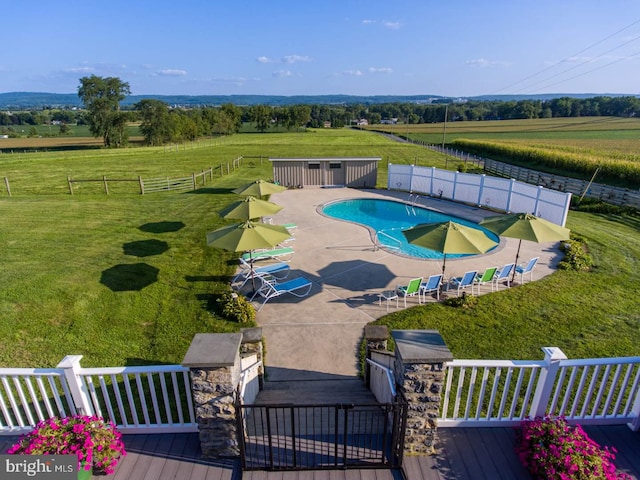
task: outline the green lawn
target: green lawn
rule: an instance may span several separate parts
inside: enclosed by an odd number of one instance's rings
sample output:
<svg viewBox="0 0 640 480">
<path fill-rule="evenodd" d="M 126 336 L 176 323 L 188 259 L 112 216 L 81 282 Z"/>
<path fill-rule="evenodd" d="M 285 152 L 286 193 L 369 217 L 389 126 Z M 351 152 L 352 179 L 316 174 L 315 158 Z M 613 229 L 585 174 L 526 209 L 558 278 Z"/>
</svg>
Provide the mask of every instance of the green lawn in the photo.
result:
<svg viewBox="0 0 640 480">
<path fill-rule="evenodd" d="M 234 254 L 206 247 L 205 233 L 228 223 L 215 213 L 239 197 L 230 190 L 256 178 L 271 178 L 271 166 L 266 157 L 325 156 L 381 156 L 378 187 L 386 187 L 387 162 L 445 167 L 445 159 L 423 148 L 395 142 L 375 134 L 346 130 L 321 130 L 304 133 L 240 135 L 191 145 L 177 152 L 161 148 L 141 148 L 5 155 L 0 156 L 0 176 L 10 178 L 13 197 L 0 190 L 0 303 L 0 366 L 55 366 L 66 354 L 84 354 L 84 366 L 108 366 L 181 361 L 194 333 L 234 331 L 243 326 L 221 319 L 215 312 L 215 296 L 224 291 L 235 266 Z M 571 212 L 568 227 L 587 238 L 598 269 L 591 273 L 560 272 L 533 284 L 482 297 L 477 308 L 468 311 L 437 305 L 418 307 L 389 315 L 379 321 L 395 328 L 439 328 L 457 357 L 540 358 L 540 346 L 558 346 L 572 356 L 639 355 L 640 339 L 637 287 L 640 277 L 640 222 L 637 217 L 617 217 Z M 101 186 L 79 186 L 74 196 L 68 195 L 66 177 L 89 178 L 105 175 L 111 178 L 185 176 L 211 166 L 225 165 L 240 155 L 248 156 L 239 169 L 194 192 L 141 195 L 128 191 L 126 186 L 110 188 L 112 195 L 101 194 Z"/>
</svg>

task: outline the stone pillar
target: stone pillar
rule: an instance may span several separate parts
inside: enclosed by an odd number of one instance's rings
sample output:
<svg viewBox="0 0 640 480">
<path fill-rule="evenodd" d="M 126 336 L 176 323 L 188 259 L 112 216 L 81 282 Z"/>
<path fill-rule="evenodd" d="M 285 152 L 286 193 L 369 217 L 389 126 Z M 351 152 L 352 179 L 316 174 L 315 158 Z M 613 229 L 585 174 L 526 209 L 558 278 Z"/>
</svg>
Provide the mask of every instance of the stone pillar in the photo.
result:
<svg viewBox="0 0 640 480">
<path fill-rule="evenodd" d="M 365 355 L 366 359 L 371 359 L 371 352 L 377 350 L 387 350 L 387 343 L 389 336 L 388 328 L 384 325 L 366 325 L 365 328 L 364 333 L 366 344 L 366 350 Z M 363 366 L 365 386 L 370 387 L 370 368 L 366 360 Z"/>
<path fill-rule="evenodd" d="M 254 328 L 249 328 L 241 329 L 242 337 L 240 350 L 241 356 L 256 354 L 258 361 L 262 362 L 259 371 L 259 389 L 263 391 L 264 385 L 264 361 L 263 354 L 262 331 L 261 327 L 256 327 Z"/>
<path fill-rule="evenodd" d="M 203 457 L 210 458 L 239 456 L 235 405 L 241 370 L 240 361 L 240 346 L 243 334 L 239 333 L 229 334 L 196 334 L 182 362 L 183 366 L 190 368 L 191 386 Z"/>
<path fill-rule="evenodd" d="M 454 360 L 452 355 L 438 331 L 432 330 L 395 330 L 391 333 L 396 345 L 395 354 L 395 372 L 398 389 L 403 392 L 408 403 L 407 428 L 405 434 L 405 445 L 404 450 L 406 454 L 433 454 L 437 431 L 437 422 L 440 412 L 441 393 L 444 391 L 445 363 Z"/>
</svg>

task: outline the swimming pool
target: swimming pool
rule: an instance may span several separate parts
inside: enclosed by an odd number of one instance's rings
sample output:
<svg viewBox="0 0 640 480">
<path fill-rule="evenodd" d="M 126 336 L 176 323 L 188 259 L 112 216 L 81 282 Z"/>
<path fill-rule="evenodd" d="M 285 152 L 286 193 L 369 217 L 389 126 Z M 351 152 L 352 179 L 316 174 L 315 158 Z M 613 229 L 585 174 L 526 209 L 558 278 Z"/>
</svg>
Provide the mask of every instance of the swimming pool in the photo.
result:
<svg viewBox="0 0 640 480">
<path fill-rule="evenodd" d="M 369 228 L 375 233 L 378 239 L 378 243 L 400 254 L 425 259 L 442 259 L 444 254 L 431 250 L 410 244 L 401 232 L 418 224 L 446 222 L 450 220 L 483 231 L 492 239 L 499 243 L 499 237 L 493 233 L 468 220 L 419 207 L 394 201 L 379 199 L 355 199 L 351 200 L 342 200 L 330 203 L 322 207 L 322 213 L 330 217 L 359 224 Z M 447 258 L 456 258 L 472 256 L 465 254 L 447 254 Z"/>
</svg>

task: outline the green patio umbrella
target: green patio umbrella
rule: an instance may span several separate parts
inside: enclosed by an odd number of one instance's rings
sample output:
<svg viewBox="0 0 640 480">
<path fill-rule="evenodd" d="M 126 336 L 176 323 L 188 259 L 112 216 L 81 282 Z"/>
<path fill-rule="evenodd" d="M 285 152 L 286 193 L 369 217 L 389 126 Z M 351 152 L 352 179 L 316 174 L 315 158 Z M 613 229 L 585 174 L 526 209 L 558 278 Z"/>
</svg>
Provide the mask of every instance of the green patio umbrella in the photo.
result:
<svg viewBox="0 0 640 480">
<path fill-rule="evenodd" d="M 261 197 L 275 193 L 278 193 L 287 190 L 287 188 L 273 183 L 262 180 L 257 180 L 255 181 L 237 188 L 232 192 L 240 195 Z"/>
<path fill-rule="evenodd" d="M 568 240 L 570 235 L 570 230 L 554 223 L 529 213 L 515 213 L 488 217 L 481 221 L 480 225 L 501 236 L 520 239 L 516 255 L 515 264 L 517 266 L 522 239 L 539 243 Z M 515 279 L 515 269 L 514 267 L 513 279 Z"/>
<path fill-rule="evenodd" d="M 261 217 L 272 215 L 282 210 L 282 207 L 274 203 L 258 199 L 252 196 L 248 196 L 245 198 L 233 203 L 222 210 L 218 213 L 225 218 L 244 220 L 249 220 Z"/>
<path fill-rule="evenodd" d="M 246 222 L 223 227 L 214 231 L 207 233 L 207 245 L 233 252 L 243 252 L 248 251 L 250 254 L 250 268 L 253 269 L 253 263 L 251 259 L 251 254 L 254 250 L 273 247 L 291 237 L 291 235 L 285 227 L 257 222 L 246 221 Z M 255 283 L 252 274 L 252 285 L 255 291 Z"/>
<path fill-rule="evenodd" d="M 402 232 L 409 243 L 436 251 L 444 254 L 444 258 L 442 270 L 444 276 L 446 264 L 446 254 L 478 254 L 485 253 L 498 244 L 490 238 L 481 230 L 463 225 L 452 221 L 448 221 L 440 223 L 417 225 Z"/>
</svg>

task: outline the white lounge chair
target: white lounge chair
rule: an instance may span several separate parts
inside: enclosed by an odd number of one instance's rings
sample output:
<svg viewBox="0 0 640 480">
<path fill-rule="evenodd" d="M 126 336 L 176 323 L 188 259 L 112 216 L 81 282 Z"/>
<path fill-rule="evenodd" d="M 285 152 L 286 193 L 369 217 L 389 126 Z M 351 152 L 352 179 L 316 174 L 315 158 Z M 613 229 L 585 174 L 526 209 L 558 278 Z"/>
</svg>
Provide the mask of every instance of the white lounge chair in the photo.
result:
<svg viewBox="0 0 640 480">
<path fill-rule="evenodd" d="M 493 281 L 493 285 L 495 285 L 495 291 L 499 290 L 499 285 L 501 280 L 505 280 L 508 289 L 511 281 L 510 277 L 515 265 L 514 263 L 510 263 L 505 265 L 499 269 L 496 273 Z M 493 292 L 493 286 L 492 289 Z"/>
<path fill-rule="evenodd" d="M 251 279 L 259 278 L 267 276 L 271 276 L 278 280 L 286 279 L 290 272 L 290 265 L 286 263 L 282 262 L 275 263 L 259 267 L 252 268 L 250 263 L 240 258 L 241 271 L 237 273 L 231 282 L 232 286 L 239 290 Z M 238 285 L 234 285 L 238 282 L 242 282 Z"/>
<path fill-rule="evenodd" d="M 312 287 L 312 282 L 303 277 L 299 277 L 280 283 L 267 281 L 263 279 L 262 285 L 254 294 L 250 299 L 251 302 L 256 296 L 260 296 L 264 298 L 263 302 L 257 310 L 259 312 L 262 308 L 270 299 L 289 293 L 297 297 L 306 297 L 309 293 Z"/>
<path fill-rule="evenodd" d="M 520 265 L 515 268 L 515 273 L 520 275 L 520 284 L 524 283 L 524 275 L 529 274 L 530 276 L 530 281 L 532 281 L 532 272 L 540 257 L 535 257 L 530 260 L 525 264 Z"/>
<path fill-rule="evenodd" d="M 246 262 L 263 260 L 266 259 L 277 259 L 281 261 L 289 261 L 294 252 L 293 248 L 289 247 L 282 247 L 273 249 L 256 251 L 249 253 L 243 254 L 240 258 Z"/>
<path fill-rule="evenodd" d="M 457 296 L 459 297 L 461 293 L 465 288 L 470 288 L 472 296 L 475 279 L 478 274 L 478 271 L 468 271 L 461 277 L 452 278 L 450 281 L 450 285 L 457 288 Z"/>
</svg>

